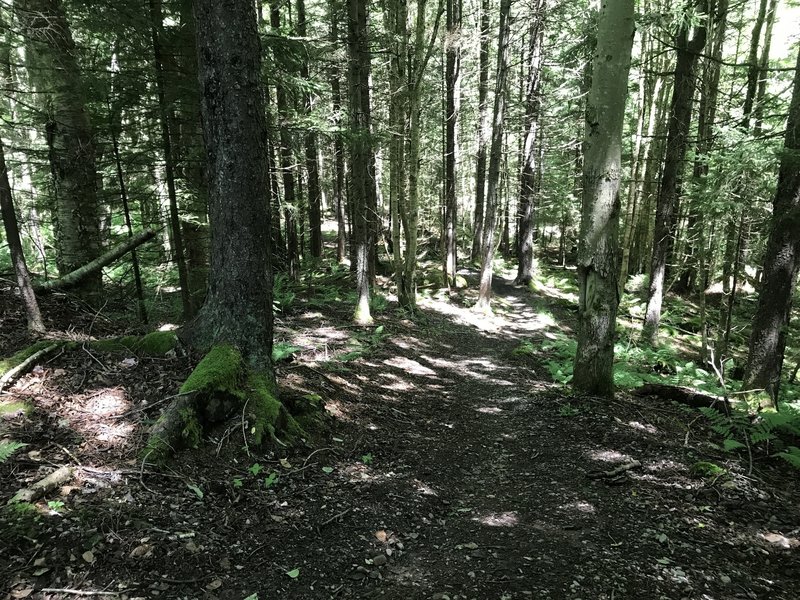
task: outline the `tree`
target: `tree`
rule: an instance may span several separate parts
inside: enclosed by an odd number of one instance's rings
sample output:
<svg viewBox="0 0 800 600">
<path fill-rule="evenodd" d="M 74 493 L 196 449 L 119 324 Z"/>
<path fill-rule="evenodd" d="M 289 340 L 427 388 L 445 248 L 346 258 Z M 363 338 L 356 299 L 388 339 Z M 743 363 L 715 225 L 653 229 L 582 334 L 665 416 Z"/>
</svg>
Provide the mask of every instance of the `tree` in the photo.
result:
<svg viewBox="0 0 800 600">
<path fill-rule="evenodd" d="M 493 260 L 495 251 L 495 232 L 497 220 L 499 188 L 507 89 L 509 44 L 511 15 L 510 10 L 511 4 L 510 0 L 501 0 L 497 63 L 491 141 L 487 179 L 487 191 L 481 245 L 481 259 L 479 297 L 476 306 L 478 310 L 489 311 L 492 291 Z"/>
<path fill-rule="evenodd" d="M 45 328 L 34 290 L 31 283 L 20 237 L 17 219 L 13 203 L 13 199 L 9 182 L 5 159 L 5 150 L 0 139 L 0 210 L 16 276 L 17 282 L 27 317 L 28 330 L 34 333 L 43 333 Z"/>
<path fill-rule="evenodd" d="M 53 218 L 56 237 L 57 263 L 60 273 L 66 274 L 96 258 L 101 250 L 96 182 L 95 148 L 94 135 L 86 105 L 86 92 L 76 55 L 77 51 L 61 0 L 22 0 L 13 4 L 27 39 L 29 76 L 40 97 L 45 121 L 44 126 L 55 197 Z M 80 292 L 94 296 L 101 291 L 102 273 L 98 271 L 82 282 Z"/>
<path fill-rule="evenodd" d="M 673 247 L 677 210 L 680 192 L 680 183 L 689 136 L 695 87 L 697 61 L 706 41 L 707 33 L 707 20 L 703 14 L 690 39 L 689 36 L 690 22 L 685 19 L 681 22 L 676 39 L 677 56 L 666 146 L 669 150 L 666 154 L 656 206 L 656 216 L 653 238 L 647 306 L 642 337 L 650 343 L 656 342 L 661 315 L 667 262 Z M 696 7 L 701 14 L 706 12 L 706 0 L 698 0 Z"/>
<path fill-rule="evenodd" d="M 573 387 L 580 392 L 605 396 L 613 395 L 613 364 L 616 317 L 619 299 L 617 283 L 618 227 L 620 208 L 619 188 L 620 184 L 622 132 L 634 30 L 634 0 L 604 0 L 598 22 L 597 45 L 593 60 L 592 81 L 586 112 L 586 137 L 583 176 L 583 195 L 578 257 L 579 290 L 577 347 L 573 375 Z"/>
<path fill-rule="evenodd" d="M 800 56 L 799 52 L 795 72 L 792 97 L 786 129 L 777 186 L 773 203 L 772 222 L 764 260 L 763 281 L 759 296 L 758 307 L 753 319 L 743 385 L 744 390 L 763 389 L 767 395 L 761 399 L 761 408 L 775 408 L 777 404 L 786 342 L 786 337 L 792 305 L 792 295 L 795 289 L 800 268 Z"/>
<path fill-rule="evenodd" d="M 446 0 L 446 24 L 447 28 L 445 80 L 446 92 L 445 122 L 446 130 L 445 153 L 445 194 L 443 276 L 445 285 L 455 288 L 456 282 L 457 256 L 457 214 L 458 210 L 457 199 L 458 125 L 460 110 L 460 81 L 462 0 Z"/>
<path fill-rule="evenodd" d="M 480 11 L 480 22 L 478 104 L 478 113 L 477 134 L 478 142 L 476 162 L 475 187 L 475 211 L 473 221 L 473 239 L 470 256 L 471 260 L 475 261 L 479 258 L 483 232 L 486 177 L 486 171 L 487 151 L 490 125 L 488 121 L 489 115 L 488 107 L 489 51 L 490 21 L 489 9 L 490 5 L 489 0 L 481 0 Z"/>
</svg>

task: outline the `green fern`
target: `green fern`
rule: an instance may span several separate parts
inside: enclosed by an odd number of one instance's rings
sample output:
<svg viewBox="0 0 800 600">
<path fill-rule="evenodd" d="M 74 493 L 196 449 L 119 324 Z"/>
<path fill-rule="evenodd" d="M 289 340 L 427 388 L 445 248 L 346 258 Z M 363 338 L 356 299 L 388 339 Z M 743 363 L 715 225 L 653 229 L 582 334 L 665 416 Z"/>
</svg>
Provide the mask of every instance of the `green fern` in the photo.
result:
<svg viewBox="0 0 800 600">
<path fill-rule="evenodd" d="M 797 469 L 800 469 L 800 448 L 793 446 L 788 446 L 785 451 L 776 454 L 775 456 L 781 458 Z"/>
<path fill-rule="evenodd" d="M 18 442 L 11 440 L 2 440 L 0 443 L 0 464 L 5 463 L 12 455 L 15 452 L 21 448 L 27 446 L 27 444 Z"/>
</svg>

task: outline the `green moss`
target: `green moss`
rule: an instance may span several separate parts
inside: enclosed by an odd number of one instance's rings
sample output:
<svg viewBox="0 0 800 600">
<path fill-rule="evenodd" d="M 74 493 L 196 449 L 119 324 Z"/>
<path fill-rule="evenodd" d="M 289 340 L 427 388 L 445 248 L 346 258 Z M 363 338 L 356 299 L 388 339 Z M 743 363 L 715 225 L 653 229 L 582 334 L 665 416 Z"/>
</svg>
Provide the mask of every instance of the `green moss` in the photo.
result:
<svg viewBox="0 0 800 600">
<path fill-rule="evenodd" d="M 198 447 L 202 438 L 202 433 L 203 429 L 201 424 L 194 409 L 187 407 L 180 411 L 180 417 L 183 422 L 183 428 L 181 431 L 181 437 L 186 446 L 194 448 Z"/>
<path fill-rule="evenodd" d="M 31 404 L 23 402 L 0 402 L 0 416 L 8 415 L 21 414 L 28 415 L 33 409 Z"/>
<path fill-rule="evenodd" d="M 222 392 L 241 398 L 243 394 L 241 388 L 243 366 L 241 353 L 230 345 L 219 345 L 213 347 L 197 366 L 180 389 L 180 394 L 187 394 L 193 392 L 208 394 L 216 392 Z"/>
<path fill-rule="evenodd" d="M 291 419 L 281 402 L 277 399 L 274 387 L 264 374 L 251 373 L 248 379 L 247 386 L 250 394 L 248 406 L 253 418 L 253 426 L 251 430 L 255 444 L 260 446 L 264 441 L 265 432 L 271 439 L 275 437 L 275 432 L 284 414 Z"/>
<path fill-rule="evenodd" d="M 18 366 L 37 352 L 51 346 L 56 342 L 46 340 L 42 340 L 30 346 L 19 351 L 6 359 L 0 360 L 0 377 L 4 375 L 12 369 Z"/>
<path fill-rule="evenodd" d="M 122 352 L 131 352 L 140 356 L 158 357 L 165 355 L 177 347 L 178 339 L 173 331 L 155 331 L 143 336 L 125 336 L 117 338 L 94 340 L 87 343 L 90 349 L 101 352 L 117 353 Z"/>
<path fill-rule="evenodd" d="M 718 478 L 727 474 L 727 470 L 713 463 L 704 461 L 699 461 L 692 465 L 690 469 L 690 472 L 693 476 L 701 478 Z"/>
</svg>

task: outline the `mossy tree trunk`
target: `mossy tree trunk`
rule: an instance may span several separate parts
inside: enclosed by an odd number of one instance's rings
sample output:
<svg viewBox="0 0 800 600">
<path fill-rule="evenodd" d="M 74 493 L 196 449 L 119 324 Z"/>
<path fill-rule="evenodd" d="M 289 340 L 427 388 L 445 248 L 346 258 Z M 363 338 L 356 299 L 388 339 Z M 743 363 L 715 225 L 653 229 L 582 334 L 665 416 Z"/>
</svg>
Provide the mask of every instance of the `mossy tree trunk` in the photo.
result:
<svg viewBox="0 0 800 600">
<path fill-rule="evenodd" d="M 579 300 L 578 313 L 578 344 L 575 358 L 573 384 L 576 391 L 604 396 L 613 395 L 613 367 L 615 324 L 619 299 L 617 281 L 618 271 L 618 227 L 620 208 L 621 153 L 623 124 L 634 30 L 634 0 L 606 0 L 602 6 L 598 26 L 597 46 L 593 59 L 592 83 L 586 113 L 586 137 L 583 173 L 583 201 L 578 256 Z"/>
</svg>

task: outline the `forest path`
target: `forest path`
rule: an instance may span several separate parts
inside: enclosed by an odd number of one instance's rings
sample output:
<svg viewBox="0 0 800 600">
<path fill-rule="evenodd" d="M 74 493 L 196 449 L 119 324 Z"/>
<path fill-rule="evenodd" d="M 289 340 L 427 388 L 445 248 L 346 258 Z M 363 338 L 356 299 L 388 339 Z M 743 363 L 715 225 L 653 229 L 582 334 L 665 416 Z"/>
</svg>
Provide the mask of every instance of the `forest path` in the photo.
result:
<svg viewBox="0 0 800 600">
<path fill-rule="evenodd" d="M 243 452 L 237 416 L 196 451 L 184 452 L 162 473 L 139 477 L 138 448 L 154 411 L 150 403 L 173 392 L 192 366 L 188 358 L 143 362 L 133 369 L 114 366 L 120 358 L 72 351 L 19 381 L 11 392 L 37 404 L 34 414 L 11 422 L 11 437 L 30 443 L 23 461 L 0 467 L 0 486 L 9 496 L 21 481 L 36 479 L 40 459 L 55 465 L 73 458 L 90 468 L 60 497 L 49 498 L 35 524 L 0 512 L 0 593 L 11 590 L 7 598 L 70 598 L 71 594 L 40 591 L 44 588 L 120 591 L 120 598 L 301 599 L 413 599 L 440 600 L 749 598 L 796 599 L 799 579 L 800 484 L 768 464 L 757 464 L 753 476 L 745 475 L 747 466 L 713 449 L 696 413 L 653 400 L 632 399 L 621 393 L 613 402 L 571 397 L 569 389 L 549 381 L 550 344 L 574 322 L 573 299 L 544 287 L 535 294 L 496 278 L 493 316 L 480 315 L 469 309 L 473 292 L 427 294 L 414 321 L 388 309 L 378 313 L 375 330 L 349 326 L 349 304 L 331 305 L 321 289 L 297 300 L 290 314 L 278 317 L 277 338 L 304 348 L 296 360 L 278 370 L 281 384 L 296 391 L 320 393 L 332 415 L 330 432 L 318 447 Z M 705 479 L 690 474 L 697 460 L 710 460 L 729 469 L 729 476 Z M 612 478 L 595 476 L 634 461 L 641 465 Z M 514 353 L 524 341 L 532 352 Z"/>
</svg>

